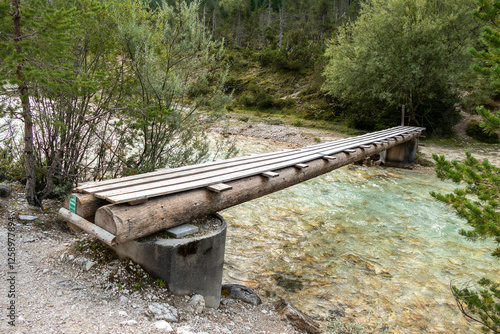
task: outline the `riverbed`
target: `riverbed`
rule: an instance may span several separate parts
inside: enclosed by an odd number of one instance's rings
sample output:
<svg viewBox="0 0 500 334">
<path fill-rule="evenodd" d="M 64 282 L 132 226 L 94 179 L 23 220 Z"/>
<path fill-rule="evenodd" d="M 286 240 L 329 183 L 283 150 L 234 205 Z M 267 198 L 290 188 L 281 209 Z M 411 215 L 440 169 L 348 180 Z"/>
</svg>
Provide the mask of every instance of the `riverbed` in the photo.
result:
<svg viewBox="0 0 500 334">
<path fill-rule="evenodd" d="M 467 322 L 457 308 L 450 290 L 450 283 L 460 286 L 484 277 L 495 278 L 500 274 L 499 262 L 489 255 L 494 245 L 489 241 L 471 243 L 458 234 L 458 230 L 468 225 L 449 208 L 428 195 L 430 191 L 449 192 L 456 186 L 452 183 L 440 181 L 429 171 L 351 165 L 287 189 L 226 210 L 222 214 L 228 222 L 228 229 L 224 273 L 224 281 L 244 284 L 271 298 L 285 297 L 301 310 L 325 322 L 334 317 L 362 323 L 374 332 L 399 333 L 480 333 L 480 328 Z M 288 148 L 289 144 L 243 137 L 238 140 L 240 155 L 269 152 Z"/>
</svg>

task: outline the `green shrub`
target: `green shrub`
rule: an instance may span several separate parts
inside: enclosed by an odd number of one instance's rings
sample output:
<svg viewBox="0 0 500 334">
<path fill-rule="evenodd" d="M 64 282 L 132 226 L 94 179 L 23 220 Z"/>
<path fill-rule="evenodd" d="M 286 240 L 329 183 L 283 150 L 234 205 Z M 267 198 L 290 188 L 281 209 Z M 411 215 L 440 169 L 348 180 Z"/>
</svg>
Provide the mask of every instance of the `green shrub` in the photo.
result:
<svg viewBox="0 0 500 334">
<path fill-rule="evenodd" d="M 495 144 L 500 143 L 500 141 L 499 137 L 497 133 L 491 133 L 493 134 L 486 133 L 482 127 L 481 127 L 479 122 L 473 120 L 467 125 L 466 134 L 468 135 L 476 140 L 486 143 Z"/>
</svg>

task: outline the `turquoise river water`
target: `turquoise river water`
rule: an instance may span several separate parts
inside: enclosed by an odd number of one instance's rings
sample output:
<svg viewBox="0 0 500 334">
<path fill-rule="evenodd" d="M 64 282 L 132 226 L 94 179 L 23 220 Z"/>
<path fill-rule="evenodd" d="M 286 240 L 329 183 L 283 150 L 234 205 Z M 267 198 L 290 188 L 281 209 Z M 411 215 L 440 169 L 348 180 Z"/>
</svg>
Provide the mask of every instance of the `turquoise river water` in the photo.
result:
<svg viewBox="0 0 500 334">
<path fill-rule="evenodd" d="M 303 311 L 324 320 L 334 316 L 364 324 L 375 333 L 385 330 L 386 333 L 480 333 L 479 327 L 466 322 L 458 310 L 450 290 L 450 283 L 460 285 L 476 281 L 482 277 L 496 278 L 500 273 L 499 263 L 490 254 L 493 242 L 469 242 L 458 234 L 458 230 L 467 226 L 451 209 L 433 199 L 429 191 L 450 192 L 456 185 L 440 181 L 433 173 L 409 170 L 351 165 L 298 185 L 226 210 L 222 214 L 228 222 L 228 229 L 224 273 L 224 280 L 249 286 L 272 298 L 285 297 Z M 278 145 L 266 144 L 260 140 L 245 139 L 242 143 L 241 154 L 258 153 L 284 149 Z"/>
</svg>

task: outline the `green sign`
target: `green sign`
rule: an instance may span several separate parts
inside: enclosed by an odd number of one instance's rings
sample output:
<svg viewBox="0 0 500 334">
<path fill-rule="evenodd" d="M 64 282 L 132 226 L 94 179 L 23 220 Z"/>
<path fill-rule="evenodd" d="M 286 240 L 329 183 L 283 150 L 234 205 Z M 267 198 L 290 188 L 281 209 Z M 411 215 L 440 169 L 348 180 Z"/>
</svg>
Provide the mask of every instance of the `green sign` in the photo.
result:
<svg viewBox="0 0 500 334">
<path fill-rule="evenodd" d="M 72 213 L 76 213 L 76 197 L 74 196 L 70 196 L 69 199 L 69 211 L 74 212 Z"/>
</svg>

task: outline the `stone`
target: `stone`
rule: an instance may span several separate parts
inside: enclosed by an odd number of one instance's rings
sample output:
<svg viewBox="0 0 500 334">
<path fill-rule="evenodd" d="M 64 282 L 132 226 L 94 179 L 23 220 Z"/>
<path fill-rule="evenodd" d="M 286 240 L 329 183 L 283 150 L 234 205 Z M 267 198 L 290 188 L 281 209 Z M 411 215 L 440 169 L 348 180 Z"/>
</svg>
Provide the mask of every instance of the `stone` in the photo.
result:
<svg viewBox="0 0 500 334">
<path fill-rule="evenodd" d="M 167 321 L 163 320 L 159 320 L 152 325 L 158 329 L 163 329 L 168 332 L 172 332 L 173 330 L 171 326 Z"/>
<path fill-rule="evenodd" d="M 305 331 L 310 334 L 321 334 L 321 326 L 304 313 L 297 309 L 289 302 L 282 298 L 281 300 L 277 301 L 274 305 L 279 315 L 282 320 L 290 322 L 293 326 L 300 330 Z"/>
<path fill-rule="evenodd" d="M 237 284 L 226 284 L 221 286 L 221 295 L 229 298 L 241 300 L 244 302 L 254 305 L 260 305 L 262 302 L 260 298 L 249 288 L 245 286 Z"/>
<path fill-rule="evenodd" d="M 178 314 L 177 309 L 170 305 L 166 303 L 152 303 L 152 304 L 148 306 L 149 312 L 158 320 L 165 320 L 169 322 L 177 322 L 178 320 Z"/>
<path fill-rule="evenodd" d="M 128 315 L 126 311 L 120 311 L 117 313 L 121 316 L 128 317 Z"/>
<path fill-rule="evenodd" d="M 167 230 L 167 233 L 172 236 L 176 238 L 181 238 L 188 235 L 196 233 L 200 230 L 197 226 L 190 224 L 185 224 Z"/>
<path fill-rule="evenodd" d="M 26 215 L 22 214 L 18 216 L 21 221 L 34 221 L 38 219 L 38 217 L 36 216 Z"/>
<path fill-rule="evenodd" d="M 177 334 L 196 334 L 198 333 L 194 332 L 192 328 L 188 326 L 182 326 L 184 327 L 177 328 Z"/>
<path fill-rule="evenodd" d="M 121 322 L 120 325 L 124 325 L 133 326 L 137 325 L 139 323 L 135 320 L 128 320 Z"/>
<path fill-rule="evenodd" d="M 0 184 L 0 197 L 5 198 L 10 196 L 12 192 L 12 189 L 8 186 L 4 184 Z"/>
<path fill-rule="evenodd" d="M 193 308 L 193 312 L 196 314 L 200 314 L 203 310 L 205 306 L 205 302 L 204 297 L 198 294 L 194 295 L 193 295 L 189 301 L 189 305 Z"/>
<path fill-rule="evenodd" d="M 91 267 L 96 263 L 94 262 L 89 260 L 86 264 L 85 266 L 85 270 L 87 271 L 91 269 Z"/>
<path fill-rule="evenodd" d="M 129 299 L 125 296 L 120 296 L 119 301 L 122 303 L 126 303 L 128 300 Z"/>
<path fill-rule="evenodd" d="M 87 265 L 89 261 L 87 258 L 83 257 L 77 257 L 73 262 L 78 266 L 82 268 L 85 268 Z"/>
</svg>

